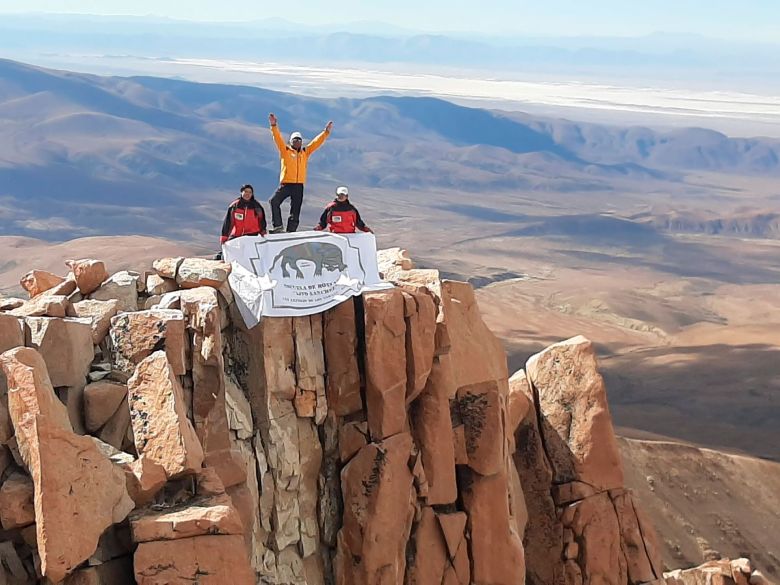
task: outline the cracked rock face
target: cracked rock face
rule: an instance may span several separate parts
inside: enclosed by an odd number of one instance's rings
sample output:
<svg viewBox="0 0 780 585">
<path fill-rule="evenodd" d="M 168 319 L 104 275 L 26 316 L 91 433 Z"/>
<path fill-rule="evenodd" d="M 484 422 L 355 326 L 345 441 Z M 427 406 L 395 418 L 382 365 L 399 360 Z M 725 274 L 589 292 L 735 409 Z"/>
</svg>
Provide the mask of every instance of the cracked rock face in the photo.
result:
<svg viewBox="0 0 780 585">
<path fill-rule="evenodd" d="M 402 250 L 382 254 L 383 270 L 397 288 L 352 298 L 317 316 L 266 319 L 247 331 L 224 284 L 230 265 L 199 259 L 168 258 L 154 262 L 155 273 L 104 275 L 100 261 L 78 261 L 71 279 L 38 279 L 40 287 L 53 286 L 27 303 L 0 309 L 0 485 L 0 583 L 64 582 L 70 585 L 176 584 L 351 585 L 536 585 L 694 583 L 688 576 L 662 576 L 653 530 L 633 495 L 625 488 L 603 384 L 590 342 L 580 337 L 553 346 L 531 359 L 526 370 L 509 377 L 502 345 L 483 323 L 470 285 L 441 279 L 437 270 L 417 270 Z M 67 300 L 77 287 L 88 299 Z"/>
</svg>

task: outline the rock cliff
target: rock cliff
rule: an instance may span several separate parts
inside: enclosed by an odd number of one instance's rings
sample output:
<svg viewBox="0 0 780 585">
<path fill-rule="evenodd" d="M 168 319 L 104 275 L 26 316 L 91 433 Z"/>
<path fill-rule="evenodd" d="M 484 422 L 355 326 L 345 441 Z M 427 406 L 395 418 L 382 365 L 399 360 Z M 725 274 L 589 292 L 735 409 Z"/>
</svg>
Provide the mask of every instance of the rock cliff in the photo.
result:
<svg viewBox="0 0 780 585">
<path fill-rule="evenodd" d="M 315 316 L 267 319 L 249 331 L 242 324 L 226 282 L 229 264 L 192 258 L 163 258 L 145 275 L 125 271 L 110 275 L 101 261 L 73 260 L 65 277 L 33 270 L 21 280 L 31 299 L 0 302 L 0 583 L 141 584 L 515 585 L 685 583 L 766 583 L 738 561 L 696 573 L 663 574 L 654 529 L 623 480 L 623 468 L 592 343 L 580 336 L 549 347 L 510 378 L 502 345 L 482 322 L 471 285 L 441 279 L 437 271 L 414 269 L 411 260 L 399 250 L 380 253 L 381 270 L 397 287 L 390 291 L 368 293 Z"/>
</svg>

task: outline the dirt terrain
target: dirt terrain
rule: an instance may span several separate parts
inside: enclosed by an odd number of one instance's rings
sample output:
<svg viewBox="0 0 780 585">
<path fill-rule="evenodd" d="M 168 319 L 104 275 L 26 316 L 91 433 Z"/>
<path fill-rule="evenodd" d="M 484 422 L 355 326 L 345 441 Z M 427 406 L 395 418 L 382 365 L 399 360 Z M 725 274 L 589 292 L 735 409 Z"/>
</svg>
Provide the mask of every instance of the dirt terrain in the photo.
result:
<svg viewBox="0 0 780 585">
<path fill-rule="evenodd" d="M 780 575 L 780 464 L 750 457 L 729 454 L 666 441 L 649 441 L 620 438 L 619 443 L 623 458 L 627 486 L 635 490 L 644 509 L 650 513 L 662 541 L 662 554 L 667 567 L 694 566 L 716 555 L 731 558 L 746 556 L 775 582 Z"/>
</svg>

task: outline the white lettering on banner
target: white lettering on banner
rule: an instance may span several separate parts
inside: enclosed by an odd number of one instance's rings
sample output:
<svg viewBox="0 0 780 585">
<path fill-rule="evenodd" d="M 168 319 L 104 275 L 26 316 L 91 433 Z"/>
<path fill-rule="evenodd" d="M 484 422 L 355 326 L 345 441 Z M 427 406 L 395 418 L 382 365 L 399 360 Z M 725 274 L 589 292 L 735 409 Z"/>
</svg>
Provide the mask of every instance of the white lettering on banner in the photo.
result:
<svg viewBox="0 0 780 585">
<path fill-rule="evenodd" d="M 246 325 L 251 328 L 264 316 L 303 316 L 322 312 L 364 291 L 392 288 L 391 284 L 382 282 L 378 273 L 375 238 L 371 233 L 335 234 L 314 231 L 262 236 L 245 236 L 230 240 L 223 245 L 223 258 L 233 266 L 229 282 Z"/>
</svg>

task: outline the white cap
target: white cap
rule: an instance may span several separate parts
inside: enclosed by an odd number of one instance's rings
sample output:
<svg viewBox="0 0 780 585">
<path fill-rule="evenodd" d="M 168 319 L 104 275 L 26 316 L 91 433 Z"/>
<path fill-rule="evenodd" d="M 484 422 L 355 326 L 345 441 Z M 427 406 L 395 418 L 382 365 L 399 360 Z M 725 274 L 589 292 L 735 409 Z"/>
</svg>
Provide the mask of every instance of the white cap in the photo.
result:
<svg viewBox="0 0 780 585">
<path fill-rule="evenodd" d="M 290 137 L 290 141 L 291 143 L 295 138 L 302 139 L 302 135 L 301 133 L 296 131 L 296 132 L 291 133 Z"/>
<path fill-rule="evenodd" d="M 341 186 L 336 189 L 336 195 L 347 195 L 348 197 L 348 188 L 345 186 Z"/>
</svg>

